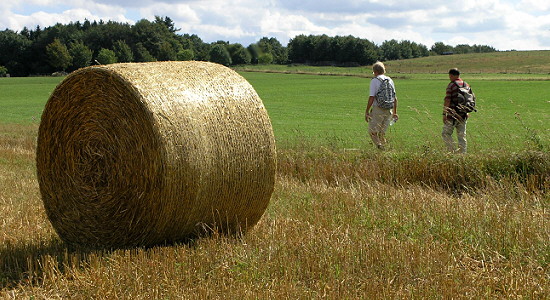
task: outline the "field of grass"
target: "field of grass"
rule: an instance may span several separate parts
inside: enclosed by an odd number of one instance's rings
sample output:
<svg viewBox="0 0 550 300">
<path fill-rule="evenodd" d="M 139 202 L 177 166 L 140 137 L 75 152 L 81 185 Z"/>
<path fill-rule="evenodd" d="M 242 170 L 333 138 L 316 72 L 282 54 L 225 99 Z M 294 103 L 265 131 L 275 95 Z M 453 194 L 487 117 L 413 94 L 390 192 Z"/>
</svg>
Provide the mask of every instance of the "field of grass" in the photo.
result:
<svg viewBox="0 0 550 300">
<path fill-rule="evenodd" d="M 243 76 L 252 84 L 263 100 L 271 118 L 279 147 L 290 147 L 298 143 L 302 147 L 307 144 L 343 149 L 364 149 L 370 147 L 364 115 L 370 79 L 350 76 L 319 76 L 315 75 L 245 72 Z M 500 80 L 464 77 L 472 86 L 478 97 L 479 112 L 473 113 L 468 123 L 468 136 L 471 152 L 478 152 L 497 148 L 501 150 L 515 151 L 533 147 L 540 150 L 548 148 L 550 137 L 550 97 L 547 92 L 550 88 L 550 80 L 521 80 L 523 75 L 509 74 Z M 399 102 L 400 121 L 390 128 L 388 135 L 394 149 L 398 151 L 413 152 L 429 149 L 441 150 L 443 146 L 440 135 L 442 123 L 441 119 L 442 101 L 448 80 L 444 74 L 430 80 L 419 77 L 412 79 L 395 79 Z M 49 95 L 61 78 L 5 78 L 0 80 L 0 124 L 38 124 L 43 107 Z"/>
<path fill-rule="evenodd" d="M 279 145 L 284 147 L 289 143 L 303 142 L 339 148 L 367 148 L 369 143 L 364 116 L 370 79 L 357 77 L 284 74 L 244 73 L 243 75 L 251 82 L 262 98 L 270 114 Z M 494 149 L 519 150 L 528 147 L 548 147 L 550 138 L 550 98 L 547 93 L 550 88 L 550 81 L 519 81 L 520 76 L 508 76 L 508 80 L 499 81 L 478 79 L 468 80 L 477 94 L 479 111 L 472 114 L 468 124 L 468 137 L 472 151 L 476 152 Z M 387 132 L 395 150 L 413 152 L 428 149 L 441 149 L 442 103 L 448 79 L 444 75 L 437 79 L 428 80 L 418 79 L 395 80 L 399 101 L 399 110 L 400 120 Z"/>
<path fill-rule="evenodd" d="M 41 114 L 48 97 L 55 87 L 62 79 L 61 77 L 33 77 L 29 78 L 0 78 L 0 123 L 18 124 L 39 123 Z"/>
<path fill-rule="evenodd" d="M 167 245 L 150 248 L 102 250 L 69 249 L 58 239 L 43 210 L 35 174 L 35 144 L 40 112 L 59 78 L 0 78 L 0 299 L 61 299 L 319 299 L 480 299 L 550 299 L 550 176 L 549 131 L 550 81 L 525 75 L 487 74 L 469 79 L 479 97 L 480 110 L 469 120 L 470 155 L 458 156 L 445 155 L 440 136 L 442 99 L 447 80 L 444 74 L 395 76 L 400 102 L 400 119 L 388 133 L 392 146 L 388 152 L 378 152 L 368 143 L 363 116 L 369 79 L 356 76 L 324 76 L 247 72 L 242 74 L 250 81 L 262 98 L 271 117 L 278 145 L 278 166 L 276 186 L 270 205 L 259 223 L 243 237 L 228 237 L 216 235 L 187 244 Z"/>
</svg>

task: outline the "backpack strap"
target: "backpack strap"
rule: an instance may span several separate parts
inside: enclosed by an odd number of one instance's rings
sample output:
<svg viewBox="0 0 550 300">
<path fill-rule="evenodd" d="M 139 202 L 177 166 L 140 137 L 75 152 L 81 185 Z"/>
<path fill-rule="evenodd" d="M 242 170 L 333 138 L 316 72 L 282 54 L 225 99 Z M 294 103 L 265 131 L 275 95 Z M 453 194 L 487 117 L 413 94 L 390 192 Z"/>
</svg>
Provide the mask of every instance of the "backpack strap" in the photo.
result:
<svg viewBox="0 0 550 300">
<path fill-rule="evenodd" d="M 467 87 L 471 94 L 472 92 L 473 94 L 473 91 L 471 87 L 472 86 L 469 86 L 467 82 L 463 80 L 462 83 L 463 81 L 463 85 L 461 86 L 455 81 L 454 80 L 455 85 L 459 88 L 465 88 Z"/>
<path fill-rule="evenodd" d="M 460 95 L 460 90 L 459 90 L 461 87 L 456 80 L 454 81 L 453 82 L 456 87 L 457 87 L 456 94 L 452 93 L 451 96 L 451 107 L 454 108 L 457 106 L 457 97 L 459 93 Z M 464 86 L 464 82 L 463 80 L 463 84 L 462 88 Z M 454 97 L 452 96 L 455 95 Z"/>
</svg>

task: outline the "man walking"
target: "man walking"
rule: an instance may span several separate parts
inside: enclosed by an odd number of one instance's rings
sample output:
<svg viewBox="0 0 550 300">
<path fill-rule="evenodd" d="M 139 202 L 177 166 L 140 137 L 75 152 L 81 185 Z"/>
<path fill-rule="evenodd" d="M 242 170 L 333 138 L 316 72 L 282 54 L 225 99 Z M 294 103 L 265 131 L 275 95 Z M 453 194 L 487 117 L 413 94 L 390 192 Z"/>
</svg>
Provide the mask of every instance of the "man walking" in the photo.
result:
<svg viewBox="0 0 550 300">
<path fill-rule="evenodd" d="M 385 65 L 381 62 L 376 62 L 373 66 L 373 71 L 374 77 L 371 81 L 369 98 L 365 114 L 365 119 L 368 123 L 368 128 L 371 139 L 378 149 L 384 150 L 386 144 L 385 133 L 391 120 L 397 121 L 398 117 L 397 112 L 397 98 L 395 92 L 395 88 L 393 80 L 389 77 L 385 75 Z"/>
<path fill-rule="evenodd" d="M 455 128 L 458 142 L 458 153 L 466 153 L 467 149 L 466 131 L 466 127 L 468 116 L 468 112 L 463 112 L 457 108 L 458 103 L 459 89 L 463 87 L 471 88 L 470 86 L 460 78 L 460 70 L 454 68 L 448 71 L 450 82 L 446 89 L 446 95 L 444 99 L 443 116 L 443 122 L 444 124 L 442 132 L 442 137 L 449 152 L 457 152 L 452 136 L 454 130 Z"/>
</svg>

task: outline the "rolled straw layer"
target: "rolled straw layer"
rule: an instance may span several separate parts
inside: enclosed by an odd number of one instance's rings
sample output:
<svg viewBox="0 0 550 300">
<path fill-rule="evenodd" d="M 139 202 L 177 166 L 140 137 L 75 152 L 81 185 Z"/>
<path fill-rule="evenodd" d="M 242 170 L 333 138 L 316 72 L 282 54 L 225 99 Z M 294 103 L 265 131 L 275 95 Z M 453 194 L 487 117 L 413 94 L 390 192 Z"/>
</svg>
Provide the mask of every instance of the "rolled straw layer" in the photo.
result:
<svg viewBox="0 0 550 300">
<path fill-rule="evenodd" d="M 221 65 L 204 62 L 157 62 L 134 64 L 118 64 L 85 68 L 72 73 L 56 88 L 46 104 L 39 129 L 37 149 L 37 174 L 44 207 L 53 226 L 61 238 L 67 243 L 95 247 L 121 247 L 182 241 L 195 236 L 205 230 L 218 230 L 229 233 L 244 231 L 256 224 L 266 209 L 273 191 L 276 165 L 275 143 L 271 123 L 261 100 L 250 84 L 234 71 Z"/>
</svg>

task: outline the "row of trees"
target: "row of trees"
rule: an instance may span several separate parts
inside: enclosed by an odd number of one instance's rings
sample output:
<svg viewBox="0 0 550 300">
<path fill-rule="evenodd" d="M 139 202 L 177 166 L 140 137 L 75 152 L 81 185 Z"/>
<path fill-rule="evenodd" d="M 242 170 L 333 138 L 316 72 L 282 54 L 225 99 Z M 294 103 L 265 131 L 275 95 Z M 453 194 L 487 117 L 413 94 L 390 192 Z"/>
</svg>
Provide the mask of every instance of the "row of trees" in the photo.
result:
<svg viewBox="0 0 550 300">
<path fill-rule="evenodd" d="M 456 54 L 479 53 L 483 53 L 496 52 L 497 50 L 491 46 L 483 45 L 475 45 L 471 46 L 466 44 L 461 44 L 454 46 L 447 45 L 441 42 L 436 42 L 431 48 L 431 52 L 438 55 Z"/>
<path fill-rule="evenodd" d="M 300 63 L 325 64 L 346 64 L 369 65 L 379 60 L 383 61 L 414 58 L 426 56 L 430 55 L 428 48 L 424 45 L 408 41 L 399 41 L 394 40 L 386 41 L 379 46 L 366 39 L 362 39 L 351 36 L 343 36 L 330 37 L 326 35 L 314 36 L 299 35 L 290 41 L 288 47 L 289 56 L 288 57 L 290 61 Z"/>
<path fill-rule="evenodd" d="M 430 51 L 426 46 L 408 41 L 387 41 L 378 46 L 368 40 L 351 36 L 299 35 L 289 41 L 285 48 L 277 39 L 265 37 L 246 47 L 240 44 L 221 41 L 206 44 L 195 34 L 175 34 L 179 31 L 169 17 L 162 18 L 157 16 L 154 21 L 143 19 L 132 25 L 125 23 L 96 21 L 72 22 L 66 25 L 60 24 L 42 29 L 38 27 L 32 31 L 26 28 L 19 32 L 7 29 L 0 32 L 0 74 L 9 73 L 15 76 L 26 76 L 30 74 L 50 74 L 57 71 L 69 71 L 95 64 L 108 64 L 118 62 L 146 62 L 160 60 L 196 60 L 211 61 L 226 65 L 307 63 L 312 64 L 369 65 L 378 60 L 386 60 L 403 59 L 426 56 L 432 54 L 443 54 L 453 50 L 457 53 L 466 53 L 466 51 L 487 52 L 496 50 L 487 46 L 475 46 L 461 45 L 460 51 L 450 46 L 437 42 Z"/>
</svg>

